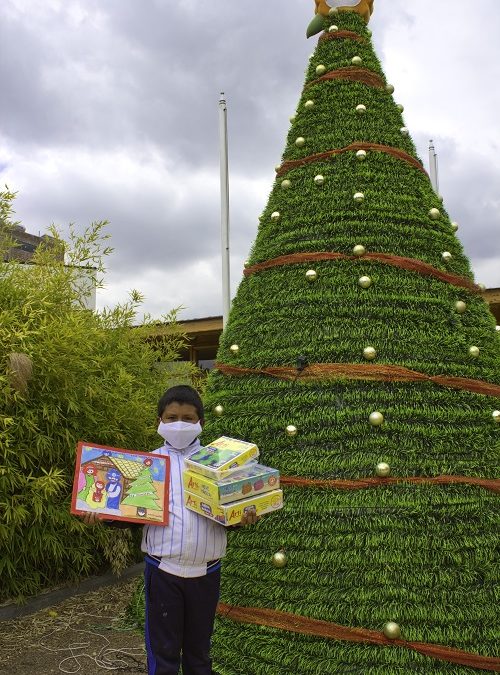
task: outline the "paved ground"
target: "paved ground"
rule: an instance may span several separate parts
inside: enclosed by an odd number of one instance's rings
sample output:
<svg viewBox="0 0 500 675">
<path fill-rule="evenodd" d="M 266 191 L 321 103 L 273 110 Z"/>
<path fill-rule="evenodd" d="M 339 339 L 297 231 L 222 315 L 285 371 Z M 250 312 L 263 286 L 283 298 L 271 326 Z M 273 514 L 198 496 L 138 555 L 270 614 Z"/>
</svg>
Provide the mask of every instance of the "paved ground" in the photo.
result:
<svg viewBox="0 0 500 675">
<path fill-rule="evenodd" d="M 32 602 L 23 611 L 37 610 L 33 614 L 0 620 L 0 675 L 43 675 L 65 673 L 78 673 L 82 675 L 102 675 L 106 673 L 141 675 L 147 673 L 143 637 L 138 631 L 124 629 L 122 617 L 133 589 L 137 582 L 137 571 L 131 576 L 111 585 L 104 585 L 98 579 L 88 585 L 99 586 L 96 590 L 85 591 L 84 585 L 77 590 L 78 595 L 71 595 L 70 589 L 62 589 Z M 3 607 L 0 612 L 0 619 L 6 615 L 8 608 Z M 40 603 L 45 606 L 39 609 Z"/>
</svg>

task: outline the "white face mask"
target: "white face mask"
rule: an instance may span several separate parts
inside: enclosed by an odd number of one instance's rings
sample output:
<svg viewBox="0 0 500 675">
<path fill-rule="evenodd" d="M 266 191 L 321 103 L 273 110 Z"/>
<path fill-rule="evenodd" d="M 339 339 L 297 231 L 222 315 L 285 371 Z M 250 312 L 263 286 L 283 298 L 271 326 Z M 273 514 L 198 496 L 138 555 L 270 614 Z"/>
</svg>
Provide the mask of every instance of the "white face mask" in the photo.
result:
<svg viewBox="0 0 500 675">
<path fill-rule="evenodd" d="M 194 424 L 180 421 L 167 423 L 160 422 L 158 428 L 158 434 L 164 438 L 172 447 L 178 450 L 182 450 L 188 447 L 195 440 L 202 430 L 200 422 Z"/>
</svg>

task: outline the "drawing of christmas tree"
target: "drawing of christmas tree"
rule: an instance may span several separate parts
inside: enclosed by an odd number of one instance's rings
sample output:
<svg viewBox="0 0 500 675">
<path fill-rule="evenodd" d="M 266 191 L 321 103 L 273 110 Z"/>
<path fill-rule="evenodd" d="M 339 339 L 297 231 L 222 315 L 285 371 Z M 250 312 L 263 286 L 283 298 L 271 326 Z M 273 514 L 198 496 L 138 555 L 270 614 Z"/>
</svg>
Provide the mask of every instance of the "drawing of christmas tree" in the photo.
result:
<svg viewBox="0 0 500 675">
<path fill-rule="evenodd" d="M 222 595 L 213 642 L 214 668 L 223 675 L 327 675 L 353 673 L 364 675 L 465 675 L 484 670 L 499 672 L 499 584 L 497 548 L 499 527 L 500 371 L 499 336 L 452 223 L 421 162 L 373 48 L 366 23 L 374 6 L 372 0 L 361 0 L 339 10 L 334 0 L 316 0 L 317 17 L 308 29 L 311 35 L 321 30 L 272 190 L 220 343 L 216 366 L 207 383 L 205 440 L 225 435 L 257 443 L 263 463 L 281 470 L 285 507 L 280 513 L 262 518 L 256 526 L 232 532 L 223 568 Z"/>
<path fill-rule="evenodd" d="M 137 506 L 137 515 L 146 516 L 147 509 L 160 510 L 160 507 L 157 501 L 159 497 L 153 482 L 151 471 L 149 466 L 145 466 L 136 479 L 131 482 L 126 491 L 126 495 L 120 504 L 131 506 Z"/>
</svg>

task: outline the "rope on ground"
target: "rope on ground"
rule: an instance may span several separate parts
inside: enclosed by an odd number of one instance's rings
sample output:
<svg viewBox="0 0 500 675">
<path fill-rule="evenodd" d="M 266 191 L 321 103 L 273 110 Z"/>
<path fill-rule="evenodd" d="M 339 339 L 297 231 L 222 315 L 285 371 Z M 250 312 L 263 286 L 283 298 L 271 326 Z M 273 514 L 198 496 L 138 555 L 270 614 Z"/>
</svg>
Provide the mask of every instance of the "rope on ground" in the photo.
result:
<svg viewBox="0 0 500 675">
<path fill-rule="evenodd" d="M 98 667 L 110 671 L 130 671 L 130 666 L 134 663 L 134 672 L 146 672 L 145 657 L 145 648 L 117 648 L 110 646 L 110 642 L 103 633 L 108 627 L 100 625 L 96 631 L 74 628 L 76 621 L 82 618 L 81 614 L 72 614 L 66 619 L 61 619 L 52 630 L 41 637 L 39 642 L 29 645 L 32 648 L 44 649 L 51 652 L 63 654 L 69 652 L 59 663 L 59 670 L 70 675 L 82 671 L 87 673 L 89 660 Z M 49 639 L 56 634 L 60 635 L 64 630 L 90 637 L 86 640 L 71 642 L 65 647 L 51 647 Z M 93 618 L 101 620 L 106 617 L 97 615 L 85 614 L 85 618 Z M 104 642 L 98 651 L 98 639 Z M 111 621 L 113 617 L 108 617 Z M 127 632 L 124 628 L 123 632 Z"/>
<path fill-rule="evenodd" d="M 103 633 L 107 630 L 120 630 L 124 633 L 131 632 L 127 629 L 121 629 L 113 624 L 116 617 L 91 614 L 83 614 L 79 612 L 71 612 L 70 616 L 60 617 L 54 622 L 53 617 L 44 621 L 37 621 L 38 627 L 43 629 L 45 624 L 51 626 L 51 630 L 42 634 L 38 640 L 27 645 L 27 649 L 42 649 L 64 656 L 59 663 L 59 670 L 63 673 L 73 674 L 81 671 L 88 672 L 89 661 L 93 662 L 97 667 L 105 670 L 141 673 L 146 673 L 145 651 L 143 647 L 130 647 L 118 648 L 111 646 L 111 642 Z M 96 630 L 89 630 L 75 627 L 82 618 L 101 620 L 109 620 L 110 626 L 102 625 L 96 626 Z M 64 632 L 68 632 L 68 644 L 64 647 L 55 647 L 50 645 L 50 639 L 57 637 L 60 643 Z M 75 642 L 71 641 L 71 637 L 75 637 Z"/>
</svg>

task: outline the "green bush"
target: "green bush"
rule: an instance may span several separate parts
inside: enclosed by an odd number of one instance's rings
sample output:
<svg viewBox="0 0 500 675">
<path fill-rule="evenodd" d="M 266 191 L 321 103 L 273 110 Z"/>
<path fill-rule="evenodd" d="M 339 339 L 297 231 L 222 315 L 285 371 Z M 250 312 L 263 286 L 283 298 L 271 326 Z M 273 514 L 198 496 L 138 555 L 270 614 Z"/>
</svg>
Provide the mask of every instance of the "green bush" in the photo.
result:
<svg viewBox="0 0 500 675">
<path fill-rule="evenodd" d="M 157 399 L 175 376 L 171 369 L 158 368 L 158 363 L 174 362 L 185 338 L 175 325 L 175 310 L 162 319 L 175 328 L 152 340 L 152 321 L 147 315 L 141 326 L 135 326 L 142 297 L 133 290 L 128 301 L 100 312 L 84 309 L 82 303 L 81 266 L 91 268 L 92 285 L 101 287 L 105 258 L 110 254 L 104 222 L 92 224 L 80 237 L 71 229 L 68 243 L 52 228 L 53 242 L 48 241 L 37 249 L 32 265 L 12 261 L 3 263 L 0 279 L 0 550 L 1 600 L 12 598 L 19 600 L 54 585 L 78 579 L 109 565 L 118 572 L 137 555 L 137 547 L 128 531 L 101 527 L 89 528 L 69 512 L 76 443 L 80 440 L 145 451 L 158 445 L 155 429 L 155 406 Z M 12 192 L 0 192 L 0 254 L 3 261 L 12 244 Z M 190 375 L 182 363 L 183 376 Z"/>
</svg>

